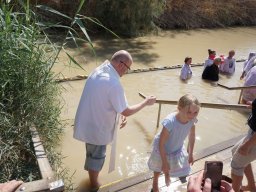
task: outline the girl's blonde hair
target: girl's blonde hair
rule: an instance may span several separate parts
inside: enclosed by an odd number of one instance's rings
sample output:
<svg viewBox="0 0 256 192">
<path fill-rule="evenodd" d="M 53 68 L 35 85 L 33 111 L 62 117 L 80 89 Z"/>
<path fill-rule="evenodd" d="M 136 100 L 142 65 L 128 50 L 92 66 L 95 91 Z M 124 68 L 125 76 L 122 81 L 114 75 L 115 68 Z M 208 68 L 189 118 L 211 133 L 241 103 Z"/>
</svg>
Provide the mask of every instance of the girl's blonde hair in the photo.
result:
<svg viewBox="0 0 256 192">
<path fill-rule="evenodd" d="M 187 94 L 183 96 L 179 99 L 178 104 L 178 106 L 181 108 L 183 108 L 187 106 L 189 106 L 193 104 L 198 106 L 199 107 L 200 107 L 200 103 L 196 97 L 190 94 Z"/>
</svg>

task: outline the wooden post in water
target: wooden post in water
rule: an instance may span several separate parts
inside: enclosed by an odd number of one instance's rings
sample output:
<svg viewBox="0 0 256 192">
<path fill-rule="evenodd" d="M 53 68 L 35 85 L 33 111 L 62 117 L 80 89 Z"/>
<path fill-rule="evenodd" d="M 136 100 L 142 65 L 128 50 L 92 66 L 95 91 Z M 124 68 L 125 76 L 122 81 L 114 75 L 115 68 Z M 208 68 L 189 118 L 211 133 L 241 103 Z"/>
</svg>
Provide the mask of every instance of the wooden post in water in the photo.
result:
<svg viewBox="0 0 256 192">
<path fill-rule="evenodd" d="M 158 114 L 157 120 L 157 124 L 156 126 L 158 129 L 160 120 L 161 108 L 161 103 L 159 103 Z"/>
<path fill-rule="evenodd" d="M 219 83 L 218 82 L 218 86 L 222 87 L 229 90 L 241 90 L 238 102 L 239 105 L 240 103 L 244 89 L 256 89 L 256 85 L 247 86 L 243 86 L 231 87 L 226 86 Z"/>
<path fill-rule="evenodd" d="M 240 95 L 238 100 L 238 104 L 240 104 L 243 92 L 243 88 L 240 92 Z"/>
</svg>

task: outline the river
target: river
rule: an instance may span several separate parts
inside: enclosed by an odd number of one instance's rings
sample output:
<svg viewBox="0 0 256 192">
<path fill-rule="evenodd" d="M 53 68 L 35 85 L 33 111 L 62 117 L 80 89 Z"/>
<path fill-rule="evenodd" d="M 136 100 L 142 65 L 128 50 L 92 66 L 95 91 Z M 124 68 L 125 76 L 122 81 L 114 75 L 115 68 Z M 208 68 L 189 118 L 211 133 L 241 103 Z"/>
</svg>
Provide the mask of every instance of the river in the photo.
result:
<svg viewBox="0 0 256 192">
<path fill-rule="evenodd" d="M 229 50 L 236 50 L 235 59 L 246 59 L 250 51 L 256 51 L 256 27 L 246 27 L 242 28 L 216 29 L 208 30 L 204 29 L 185 31 L 167 31 L 159 32 L 158 35 L 150 35 L 138 38 L 124 39 L 92 39 L 94 47 L 97 57 L 94 56 L 90 48 L 86 45 L 79 49 L 70 47 L 69 51 L 81 64 L 85 68 L 85 72 L 77 67 L 68 67 L 67 58 L 62 52 L 58 62 L 53 69 L 57 73 L 61 72 L 64 76 L 71 77 L 79 74 L 87 75 L 97 66 L 106 59 L 110 59 L 113 53 L 120 49 L 125 49 L 129 51 L 133 57 L 134 61 L 131 69 L 165 66 L 169 66 L 181 64 L 186 56 L 191 56 L 193 59 L 192 63 L 202 63 L 207 57 L 209 48 L 216 50 L 217 54 L 222 54 L 227 55 Z M 237 104 L 240 92 L 239 90 L 228 90 L 208 83 L 201 80 L 202 67 L 193 67 L 193 77 L 186 83 L 179 81 L 179 75 L 180 69 L 176 69 L 150 72 L 127 74 L 121 78 L 129 104 L 136 104 L 142 100 L 137 93 L 141 92 L 147 95 L 155 95 L 158 99 L 171 100 L 177 100 L 183 95 L 187 93 L 192 93 L 202 102 L 212 102 L 228 104 Z M 157 131 L 161 131 L 161 125 L 157 130 L 156 126 L 158 106 L 156 103 L 154 106 L 147 107 L 134 115 L 128 118 L 128 122 L 125 128 L 118 131 L 116 166 L 116 170 L 108 175 L 109 154 L 110 148 L 108 148 L 106 161 L 100 176 L 100 180 L 102 184 L 107 184 L 148 170 L 147 165 L 147 161 L 151 148 L 151 143 Z M 65 157 L 63 160 L 64 166 L 69 169 L 72 175 L 74 171 L 73 182 L 78 184 L 88 178 L 87 173 L 83 169 L 85 158 L 85 144 L 72 138 L 74 118 L 85 81 L 84 79 L 79 81 L 67 82 L 61 84 L 63 87 L 63 97 L 64 105 L 62 113 L 62 119 L 66 120 L 65 134 L 62 139 L 61 148 L 62 152 Z M 195 152 L 204 148 L 239 135 L 247 131 L 245 125 L 248 114 L 247 113 L 228 110 L 201 108 L 196 126 L 196 137 Z M 239 78 L 242 72 L 243 61 L 236 64 L 236 73 L 232 76 L 221 75 L 219 83 L 229 86 L 240 86 L 244 84 Z M 171 105 L 162 105 L 161 120 L 169 113 L 175 110 L 177 106 Z"/>
</svg>

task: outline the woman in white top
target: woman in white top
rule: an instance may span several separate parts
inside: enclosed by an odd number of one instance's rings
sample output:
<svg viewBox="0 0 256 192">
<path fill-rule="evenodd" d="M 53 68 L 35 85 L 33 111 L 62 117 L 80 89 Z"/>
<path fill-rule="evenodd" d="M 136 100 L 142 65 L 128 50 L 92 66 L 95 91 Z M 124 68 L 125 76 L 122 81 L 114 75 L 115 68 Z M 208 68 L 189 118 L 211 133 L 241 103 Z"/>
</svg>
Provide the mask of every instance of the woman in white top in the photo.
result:
<svg viewBox="0 0 256 192">
<path fill-rule="evenodd" d="M 204 67 L 205 69 L 207 66 L 211 66 L 213 63 L 214 59 L 216 55 L 216 51 L 209 49 L 208 50 L 208 55 L 209 53 L 208 59 L 205 60 Z"/>
<path fill-rule="evenodd" d="M 182 67 L 180 74 L 181 81 L 182 80 L 186 80 L 190 78 L 191 78 L 192 74 L 192 70 L 190 65 L 192 62 L 192 58 L 190 57 L 186 57 L 184 61 L 185 62 Z"/>
<path fill-rule="evenodd" d="M 228 57 L 225 58 L 224 63 L 219 66 L 220 71 L 224 73 L 230 74 L 230 75 L 234 73 L 235 72 L 235 68 L 236 60 L 233 58 L 235 54 L 235 52 L 236 51 L 232 50 L 228 52 L 230 53 L 229 54 Z"/>
<path fill-rule="evenodd" d="M 247 74 L 245 78 L 245 81 L 244 86 L 251 86 L 256 85 L 256 66 L 252 67 L 250 71 Z M 244 89 L 243 92 L 242 99 L 242 103 L 247 103 L 249 101 L 253 101 L 256 97 L 256 88 L 251 88 L 253 89 Z"/>
<path fill-rule="evenodd" d="M 241 75 L 240 79 L 243 79 L 252 67 L 252 62 L 253 64 L 256 54 L 255 52 L 250 52 L 248 58 L 244 63 L 242 75 Z M 254 59 L 252 59 L 253 57 Z"/>
</svg>

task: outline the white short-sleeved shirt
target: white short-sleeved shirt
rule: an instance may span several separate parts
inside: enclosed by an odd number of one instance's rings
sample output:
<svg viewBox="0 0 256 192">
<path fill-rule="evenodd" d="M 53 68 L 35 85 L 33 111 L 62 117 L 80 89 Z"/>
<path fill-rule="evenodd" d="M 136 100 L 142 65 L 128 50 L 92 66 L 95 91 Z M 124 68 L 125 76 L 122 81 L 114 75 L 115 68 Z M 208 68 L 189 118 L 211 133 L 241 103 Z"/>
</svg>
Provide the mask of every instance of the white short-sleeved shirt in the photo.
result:
<svg viewBox="0 0 256 192">
<path fill-rule="evenodd" d="M 183 64 L 180 74 L 180 78 L 183 80 L 185 80 L 191 78 L 192 74 L 192 70 L 190 66 L 191 65 L 185 64 Z"/>
<path fill-rule="evenodd" d="M 109 61 L 105 61 L 103 64 L 98 67 L 91 73 L 86 82 L 80 101 L 76 114 L 75 120 L 74 131 L 74 138 L 91 144 L 98 145 L 105 145 L 111 143 L 113 139 L 114 131 L 115 119 L 118 113 L 122 113 L 128 106 L 123 88 L 120 82 L 120 77 Z"/>
<path fill-rule="evenodd" d="M 250 71 L 248 73 L 245 78 L 245 81 L 244 86 L 249 86 L 256 85 L 256 66 L 252 67 Z M 253 101 L 256 97 L 256 87 L 254 90 L 254 88 L 252 89 L 244 89 L 243 92 L 243 99 L 247 101 Z"/>
<path fill-rule="evenodd" d="M 254 56 L 249 60 L 248 60 L 246 65 L 244 69 L 244 70 L 246 73 L 247 74 L 254 65 L 254 60 L 256 60 L 256 56 Z"/>
<path fill-rule="evenodd" d="M 220 70 L 221 71 L 226 73 L 233 74 L 235 71 L 236 60 L 234 58 L 228 59 L 230 58 L 226 57 L 223 64 L 221 64 L 219 68 Z"/>
</svg>

